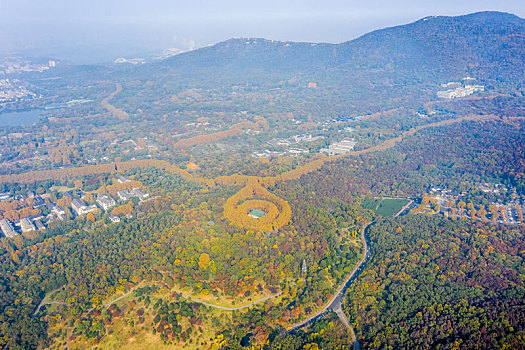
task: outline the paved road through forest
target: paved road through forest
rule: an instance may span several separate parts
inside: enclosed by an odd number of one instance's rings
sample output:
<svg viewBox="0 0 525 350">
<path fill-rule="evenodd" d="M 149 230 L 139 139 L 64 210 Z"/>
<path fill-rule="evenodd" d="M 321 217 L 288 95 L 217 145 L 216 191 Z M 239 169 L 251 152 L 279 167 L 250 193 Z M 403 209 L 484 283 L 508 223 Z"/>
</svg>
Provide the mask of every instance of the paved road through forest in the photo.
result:
<svg viewBox="0 0 525 350">
<path fill-rule="evenodd" d="M 362 231 L 362 239 L 364 244 L 363 251 L 364 253 L 362 258 L 343 282 L 338 288 L 335 294 L 323 308 L 314 314 L 303 320 L 290 326 L 287 330 L 289 333 L 299 329 L 322 317 L 326 312 L 333 311 L 337 313 L 341 319 L 342 323 L 346 326 L 350 326 L 348 321 L 342 310 L 342 303 L 344 295 L 347 289 L 363 269 L 365 265 L 368 261 L 371 255 L 371 249 L 366 232 L 369 227 L 372 223 L 363 226 Z M 344 319 L 340 316 L 344 316 Z"/>
</svg>

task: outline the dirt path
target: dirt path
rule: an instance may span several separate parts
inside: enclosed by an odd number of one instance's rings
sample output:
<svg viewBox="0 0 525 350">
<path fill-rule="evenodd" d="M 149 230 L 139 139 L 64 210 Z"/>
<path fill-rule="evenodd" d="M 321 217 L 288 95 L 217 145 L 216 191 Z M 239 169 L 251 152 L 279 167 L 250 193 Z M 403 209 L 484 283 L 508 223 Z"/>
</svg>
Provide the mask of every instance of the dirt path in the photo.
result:
<svg viewBox="0 0 525 350">
<path fill-rule="evenodd" d="M 397 217 L 408 208 L 410 207 L 410 205 L 414 202 L 411 198 L 410 201 L 404 206 L 395 214 L 394 215 L 393 217 Z"/>
<path fill-rule="evenodd" d="M 34 317 L 40 310 L 41 308 L 42 307 L 49 304 L 54 304 L 67 306 L 69 307 L 70 305 L 64 302 L 52 301 L 47 300 L 54 294 L 61 290 L 63 288 L 58 288 L 46 294 L 46 295 L 42 300 L 38 306 L 33 314 Z"/>
<path fill-rule="evenodd" d="M 210 307 L 223 310 L 229 311 L 242 310 L 276 297 L 282 294 L 282 291 L 274 295 L 270 295 L 246 305 L 234 308 L 230 308 L 217 305 L 193 299 L 189 296 L 182 294 L 183 297 L 195 303 L 201 304 Z M 125 298 L 131 294 L 136 290 L 140 288 L 154 285 L 153 283 L 152 285 L 142 286 L 134 288 L 129 291 L 121 296 L 103 305 L 105 309 L 109 308 L 113 304 Z M 73 334 L 76 327 L 74 327 L 69 333 L 67 337 L 66 349 L 69 349 L 69 343 L 70 339 Z M 100 339 L 102 339 L 108 335 L 108 328 L 104 323 L 105 332 L 104 336 Z M 83 315 L 89 314 L 95 308 L 89 308 Z M 69 304 L 57 302 L 52 302 L 62 304 L 69 306 Z M 52 293 L 57 291 L 61 289 L 58 289 L 45 296 L 46 297 Z M 79 316 L 78 320 L 82 319 L 83 316 Z"/>
<path fill-rule="evenodd" d="M 277 297 L 282 294 L 282 292 L 276 293 L 278 294 L 268 296 L 243 306 L 233 308 L 225 307 L 197 300 L 183 294 L 183 297 L 196 303 L 219 309 L 228 311 L 232 311 L 245 309 L 257 304 L 261 303 L 267 300 Z"/>
</svg>

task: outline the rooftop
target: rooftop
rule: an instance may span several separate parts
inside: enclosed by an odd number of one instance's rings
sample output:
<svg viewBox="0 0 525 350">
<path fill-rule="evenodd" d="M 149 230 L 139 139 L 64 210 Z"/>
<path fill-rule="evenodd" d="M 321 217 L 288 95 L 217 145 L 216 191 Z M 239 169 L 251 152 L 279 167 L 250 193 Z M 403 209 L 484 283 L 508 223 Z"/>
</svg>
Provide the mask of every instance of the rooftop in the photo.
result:
<svg viewBox="0 0 525 350">
<path fill-rule="evenodd" d="M 75 208 L 78 208 L 85 207 L 85 204 L 80 200 L 76 198 L 74 198 L 71 203 L 71 206 Z"/>
</svg>

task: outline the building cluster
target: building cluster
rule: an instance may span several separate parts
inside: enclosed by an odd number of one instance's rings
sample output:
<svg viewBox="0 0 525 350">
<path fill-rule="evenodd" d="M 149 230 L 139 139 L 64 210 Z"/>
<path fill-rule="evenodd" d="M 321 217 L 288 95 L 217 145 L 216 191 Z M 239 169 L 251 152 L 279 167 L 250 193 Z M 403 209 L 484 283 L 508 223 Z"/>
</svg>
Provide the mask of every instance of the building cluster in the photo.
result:
<svg viewBox="0 0 525 350">
<path fill-rule="evenodd" d="M 356 120 L 356 117 L 352 116 L 340 116 L 330 119 L 331 124 L 332 123 L 345 122 L 352 121 Z"/>
<path fill-rule="evenodd" d="M 267 158 L 274 157 L 284 156 L 288 154 L 288 155 L 292 155 L 297 156 L 297 155 L 309 153 L 309 150 L 301 148 L 297 148 L 293 147 L 289 148 L 284 151 L 272 151 L 267 149 L 262 151 L 255 151 L 251 153 L 255 157 Z"/>
<path fill-rule="evenodd" d="M 55 214 L 58 219 L 62 220 L 65 218 L 66 214 L 65 209 L 51 202 L 47 205 L 48 211 L 49 209 L 50 214 Z"/>
<path fill-rule="evenodd" d="M 167 48 L 169 49 L 164 49 L 162 54 L 158 56 L 153 58 L 154 59 L 164 59 L 183 53 L 187 51 L 179 48 Z M 191 47 L 190 50 L 192 50 Z"/>
<path fill-rule="evenodd" d="M 71 200 L 71 207 L 75 212 L 78 216 L 94 212 L 98 209 L 96 205 L 95 204 L 89 205 L 85 204 L 81 199 L 75 198 Z"/>
<path fill-rule="evenodd" d="M 313 136 L 309 133 L 302 134 L 294 135 L 288 138 L 275 138 L 267 142 L 268 145 L 273 147 L 280 148 L 280 150 L 270 150 L 256 151 L 251 154 L 255 157 L 263 157 L 267 158 L 287 155 L 292 155 L 297 156 L 297 155 L 309 153 L 309 150 L 298 146 L 302 143 L 309 143 L 324 138 L 324 136 Z M 287 149 L 282 150 L 282 146 Z"/>
<path fill-rule="evenodd" d="M 114 60 L 115 65 L 116 64 L 120 64 L 127 63 L 134 65 L 137 65 L 146 63 L 146 60 L 142 58 L 134 58 L 130 59 L 122 58 L 122 57 Z"/>
<path fill-rule="evenodd" d="M 330 156 L 336 155 L 345 154 L 353 150 L 356 144 L 356 143 L 355 139 L 351 138 L 353 139 L 345 139 L 339 142 L 332 143 L 329 147 L 320 149 L 320 152 L 328 154 Z"/>
<path fill-rule="evenodd" d="M 430 199 L 437 205 L 436 214 L 441 213 L 447 217 L 465 218 L 472 217 L 472 213 L 476 214 L 482 211 L 487 212 L 484 220 L 488 220 L 495 223 L 515 225 L 521 225 L 523 222 L 523 215 L 525 208 L 515 192 L 513 192 L 512 199 L 508 201 L 497 200 L 488 204 L 488 209 L 483 205 L 474 205 L 462 211 L 457 210 L 456 206 L 467 193 L 466 192 L 460 193 L 456 191 L 435 187 L 431 187 L 429 194 Z M 485 183 L 478 186 L 483 192 L 488 193 L 498 194 L 502 191 L 508 191 L 505 187 L 500 184 L 489 184 Z M 492 214 L 497 212 L 497 216 Z M 466 205 L 463 201 L 464 207 Z"/>
<path fill-rule="evenodd" d="M 58 63 L 54 60 L 50 60 L 46 62 L 40 63 L 36 63 L 30 62 L 24 59 L 15 57 L 10 57 L 8 58 L 4 58 L 0 63 L 0 76 L 3 75 L 20 73 L 25 72 L 42 72 L 51 68 L 55 67 Z"/>
<path fill-rule="evenodd" d="M 461 98 L 462 97 L 468 96 L 478 91 L 484 91 L 484 86 L 480 85 L 471 84 L 472 78 L 464 78 L 463 83 L 459 82 L 451 82 L 440 85 L 443 88 L 447 90 L 437 92 L 437 96 L 440 98 L 447 99 Z"/>
<path fill-rule="evenodd" d="M 13 237 L 19 234 L 19 232 L 26 232 L 38 230 L 45 230 L 45 227 L 41 220 L 44 219 L 44 215 L 38 214 L 25 217 L 15 221 L 4 219 L 0 220 L 0 227 L 1 231 L 5 237 Z M 0 193 L 0 201 L 9 200 L 11 199 L 16 201 L 25 202 L 26 199 L 31 198 L 33 202 L 31 206 L 33 209 L 45 206 L 45 202 L 43 198 L 31 192 L 28 192 L 27 196 L 15 195 L 13 197 L 7 193 Z"/>
<path fill-rule="evenodd" d="M 322 121 L 318 122 L 318 125 L 321 126 L 323 131 L 326 131 L 335 126 L 343 126 L 344 124 L 345 123 L 353 121 L 357 121 L 361 120 L 364 116 L 338 116 Z"/>
<path fill-rule="evenodd" d="M 489 193 L 498 194 L 502 192 L 506 192 L 508 189 L 504 186 L 500 184 L 494 184 L 484 183 L 480 183 L 478 187 L 481 191 L 485 193 Z"/>
<path fill-rule="evenodd" d="M 124 190 L 117 192 L 119 199 L 123 201 L 127 201 L 133 198 L 146 199 L 149 195 L 149 194 L 137 188 L 133 188 L 131 191 L 125 190 Z"/>
<path fill-rule="evenodd" d="M 309 133 L 306 133 L 302 134 L 294 135 L 288 138 L 275 138 L 267 142 L 269 144 L 268 145 L 276 147 L 277 146 L 281 146 L 286 147 L 304 142 L 305 143 L 309 143 L 324 138 L 324 136 L 313 136 Z"/>
<path fill-rule="evenodd" d="M 11 80 L 12 79 L 0 79 L 0 102 L 14 100 L 19 99 L 23 97 L 30 96 L 34 97 L 36 94 L 30 91 L 22 85 L 20 81 L 15 79 Z"/>
<path fill-rule="evenodd" d="M 46 229 L 44 223 L 48 223 L 55 220 L 65 220 L 72 212 L 77 216 L 85 215 L 100 210 L 107 212 L 120 201 L 125 202 L 133 198 L 137 198 L 142 201 L 150 195 L 137 187 L 130 190 L 124 190 L 117 192 L 117 198 L 113 198 L 106 194 L 99 194 L 96 199 L 94 204 L 87 204 L 82 196 L 83 192 L 79 191 L 76 193 L 70 192 L 66 192 L 62 195 L 71 199 L 70 206 L 71 212 L 57 204 L 52 202 L 50 194 L 45 194 L 38 196 L 31 192 L 26 196 L 17 195 L 13 197 L 6 193 L 0 193 L 0 201 L 5 200 L 17 200 L 24 202 L 27 198 L 31 198 L 32 209 L 40 208 L 45 213 L 22 218 L 13 222 L 7 219 L 0 220 L 0 228 L 4 237 L 13 237 L 20 233 Z M 111 222 L 117 223 L 121 220 L 119 216 L 109 213 L 108 217 Z M 122 183 L 130 181 L 130 180 L 122 176 L 117 182 Z M 132 214 L 128 214 L 125 218 L 131 218 Z"/>
</svg>

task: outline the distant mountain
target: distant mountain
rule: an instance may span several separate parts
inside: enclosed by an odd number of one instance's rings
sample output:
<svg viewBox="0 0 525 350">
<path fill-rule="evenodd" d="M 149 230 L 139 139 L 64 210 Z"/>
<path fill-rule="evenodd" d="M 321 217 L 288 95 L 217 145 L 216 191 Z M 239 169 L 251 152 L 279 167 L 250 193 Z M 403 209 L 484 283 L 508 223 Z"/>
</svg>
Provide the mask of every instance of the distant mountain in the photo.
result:
<svg viewBox="0 0 525 350">
<path fill-rule="evenodd" d="M 338 46 L 339 62 L 348 65 L 357 65 L 375 67 L 379 66 L 386 67 L 390 65 L 394 68 L 409 71 L 429 70 L 435 73 L 453 75 L 471 71 L 473 75 L 487 75 L 491 78 L 515 77 L 519 73 L 523 78 L 525 59 L 525 20 L 512 14 L 497 12 L 481 12 L 468 15 L 455 17 L 437 16 L 424 18 L 414 23 L 375 31 Z"/>
<path fill-rule="evenodd" d="M 330 55 L 334 53 L 338 45 L 275 41 L 258 38 L 240 38 L 224 41 L 212 46 L 193 51 L 170 58 L 162 63 L 182 68 L 187 67 L 197 68 L 210 67 L 223 67 L 242 69 L 289 70 L 303 70 L 307 68 L 325 64 L 331 60 Z"/>
<path fill-rule="evenodd" d="M 222 77 L 229 74 L 241 76 L 247 72 L 251 74 L 274 74 L 300 72 L 311 73 L 322 70 L 330 74 L 351 74 L 366 71 L 378 72 L 393 77 L 414 74 L 422 79 L 432 76 L 437 80 L 464 74 L 468 74 L 493 79 L 514 79 L 524 74 L 525 51 L 525 20 L 512 14 L 496 12 L 482 12 L 456 17 L 437 16 L 424 18 L 414 23 L 374 31 L 357 39 L 339 44 L 322 44 L 295 42 L 285 42 L 251 38 L 231 39 L 212 46 L 181 54 L 142 68 L 142 72 L 173 73 L 209 78 Z"/>
</svg>

